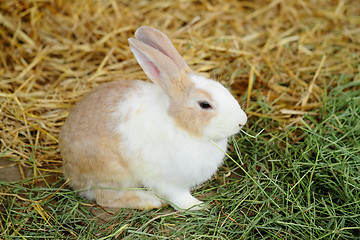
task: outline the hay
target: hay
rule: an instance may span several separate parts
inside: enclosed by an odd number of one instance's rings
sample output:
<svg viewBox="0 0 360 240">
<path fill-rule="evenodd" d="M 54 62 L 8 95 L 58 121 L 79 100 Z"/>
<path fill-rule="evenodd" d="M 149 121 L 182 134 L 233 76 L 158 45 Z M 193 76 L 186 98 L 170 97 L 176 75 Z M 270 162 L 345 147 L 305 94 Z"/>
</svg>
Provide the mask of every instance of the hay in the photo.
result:
<svg viewBox="0 0 360 240">
<path fill-rule="evenodd" d="M 168 34 L 191 67 L 205 76 L 217 79 L 232 90 L 246 109 L 251 119 L 259 118 L 270 118 L 280 123 L 279 127 L 302 123 L 297 120 L 310 111 L 316 115 L 323 96 L 334 85 L 333 76 L 348 75 L 355 81 L 359 81 L 360 1 L 300 1 L 296 0 L 252 1 L 186 1 L 100 1 L 36 0 L 22 1 L 8 0 L 0 2 L 0 121 L 1 137 L 0 158 L 12 160 L 4 167 L 19 166 L 21 178 L 29 177 L 41 182 L 40 174 L 55 175 L 60 173 L 61 160 L 57 148 L 57 135 L 72 105 L 86 93 L 101 83 L 119 79 L 146 79 L 128 47 L 127 38 L 133 36 L 134 31 L 141 25 L 153 26 Z M 269 103 L 269 108 L 265 111 L 260 108 L 259 101 Z"/>
</svg>

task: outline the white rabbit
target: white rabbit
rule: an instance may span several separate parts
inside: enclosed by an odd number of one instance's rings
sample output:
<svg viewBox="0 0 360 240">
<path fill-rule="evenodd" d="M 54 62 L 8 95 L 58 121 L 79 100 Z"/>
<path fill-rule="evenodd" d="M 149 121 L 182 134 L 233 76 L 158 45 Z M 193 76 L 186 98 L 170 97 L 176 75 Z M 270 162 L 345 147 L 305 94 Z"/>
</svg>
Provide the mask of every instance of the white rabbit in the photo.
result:
<svg viewBox="0 0 360 240">
<path fill-rule="evenodd" d="M 176 209 L 199 209 L 202 202 L 193 197 L 190 192 L 191 188 L 200 184 L 212 177 L 223 160 L 224 154 L 219 148 L 226 150 L 228 137 L 238 132 L 248 118 L 233 96 L 220 83 L 195 74 L 190 69 L 166 35 L 154 28 L 142 26 L 135 33 L 135 38 L 128 39 L 132 51 L 141 67 L 153 83 L 137 80 L 122 80 L 110 82 L 100 86 L 77 103 L 70 113 L 61 130 L 59 137 L 59 146 L 63 161 L 63 170 L 65 177 L 69 179 L 69 185 L 76 190 L 80 190 L 80 194 L 104 207 L 148 209 L 161 207 L 168 202 Z"/>
</svg>

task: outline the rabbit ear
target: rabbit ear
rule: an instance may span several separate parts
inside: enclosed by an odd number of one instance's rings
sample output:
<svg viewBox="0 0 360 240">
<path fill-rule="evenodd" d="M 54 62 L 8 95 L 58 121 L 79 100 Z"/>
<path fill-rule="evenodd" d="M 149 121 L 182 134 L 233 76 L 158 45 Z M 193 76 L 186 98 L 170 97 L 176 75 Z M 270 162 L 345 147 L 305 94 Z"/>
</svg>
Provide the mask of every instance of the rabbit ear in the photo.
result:
<svg viewBox="0 0 360 240">
<path fill-rule="evenodd" d="M 189 79 L 187 78 L 185 73 L 189 71 L 189 69 L 184 67 L 180 67 L 173 61 L 171 57 L 167 56 L 157 49 L 143 42 L 133 38 L 128 39 L 131 50 L 135 56 L 139 64 L 142 68 L 147 76 L 154 82 L 158 84 L 169 96 L 173 98 L 177 98 L 186 85 L 190 84 Z"/>
<path fill-rule="evenodd" d="M 144 26 L 142 26 L 136 30 L 135 35 L 136 38 L 150 46 L 158 50 L 167 56 L 172 59 L 172 60 L 179 68 L 183 69 L 183 68 L 187 69 L 189 68 L 186 62 L 185 61 L 174 46 L 170 40 L 165 34 L 158 30 L 150 27 Z"/>
</svg>

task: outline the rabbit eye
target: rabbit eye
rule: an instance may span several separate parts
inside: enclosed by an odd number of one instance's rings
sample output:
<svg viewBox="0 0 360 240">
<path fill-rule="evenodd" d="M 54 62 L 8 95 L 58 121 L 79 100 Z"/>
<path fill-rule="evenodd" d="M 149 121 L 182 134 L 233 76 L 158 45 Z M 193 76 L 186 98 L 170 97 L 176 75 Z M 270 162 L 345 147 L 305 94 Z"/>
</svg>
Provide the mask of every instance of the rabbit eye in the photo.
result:
<svg viewBox="0 0 360 240">
<path fill-rule="evenodd" d="M 213 108 L 210 103 L 209 103 L 206 101 L 199 101 L 198 103 L 200 107 L 200 108 L 205 109 L 212 109 Z"/>
</svg>

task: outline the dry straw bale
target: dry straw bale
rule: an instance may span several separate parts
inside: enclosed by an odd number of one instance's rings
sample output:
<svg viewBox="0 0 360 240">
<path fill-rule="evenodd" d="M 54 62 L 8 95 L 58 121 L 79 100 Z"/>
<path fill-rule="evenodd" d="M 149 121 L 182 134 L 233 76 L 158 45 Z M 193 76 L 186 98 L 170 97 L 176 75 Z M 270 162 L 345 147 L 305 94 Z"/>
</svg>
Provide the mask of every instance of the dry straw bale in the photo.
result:
<svg viewBox="0 0 360 240">
<path fill-rule="evenodd" d="M 359 80 L 360 1 L 333 0 L 310 0 L 265 0 L 245 1 L 231 0 L 223 1 L 189 0 L 167 1 L 100 0 L 82 1 L 58 0 L 8 0 L 0 2 L 0 100 L 1 158 L 11 159 L 10 165 L 19 165 L 23 179 L 26 174 L 25 167 L 32 169 L 29 176 L 36 176 L 40 173 L 59 173 L 61 162 L 57 149 L 57 136 L 71 106 L 86 93 L 101 83 L 118 79 L 146 79 L 128 47 L 127 38 L 133 36 L 134 31 L 141 25 L 153 26 L 168 34 L 191 67 L 205 75 L 217 79 L 230 88 L 240 101 L 248 100 L 244 106 L 251 118 L 266 117 L 283 124 L 293 124 L 304 112 L 315 111 L 321 104 L 321 97 L 324 91 L 332 86 L 334 77 L 344 73 L 353 77 L 354 82 Z M 271 107 L 266 112 L 259 108 L 257 101 L 267 101 Z"/>
</svg>

